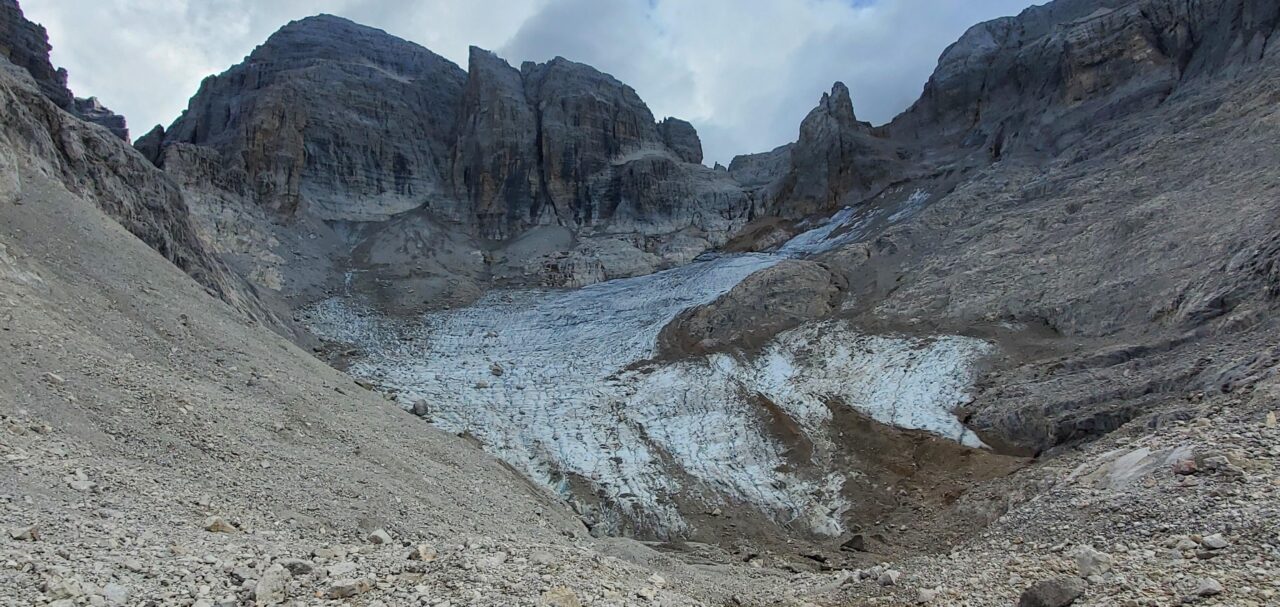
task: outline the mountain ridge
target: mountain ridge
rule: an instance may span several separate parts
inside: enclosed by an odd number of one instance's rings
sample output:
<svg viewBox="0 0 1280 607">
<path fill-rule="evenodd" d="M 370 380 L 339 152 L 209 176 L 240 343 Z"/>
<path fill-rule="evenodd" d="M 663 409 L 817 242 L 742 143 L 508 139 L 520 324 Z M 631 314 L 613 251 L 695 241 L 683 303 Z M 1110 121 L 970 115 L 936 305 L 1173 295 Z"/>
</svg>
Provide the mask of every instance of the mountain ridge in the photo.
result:
<svg viewBox="0 0 1280 607">
<path fill-rule="evenodd" d="M 945 54 L 921 101 L 887 126 L 859 122 L 844 85 L 836 83 L 799 127 L 797 142 L 711 170 L 696 164 L 696 130 L 655 117 L 623 83 L 568 60 L 515 67 L 478 48 L 467 72 L 336 17 L 314 18 L 208 85 L 178 127 L 139 139 L 137 149 L 57 103 L 39 79 L 57 71 L 0 65 L 0 346 L 14 359 L 0 385 L 0 520 L 8 534 L 0 546 L 2 603 L 278 604 L 289 601 L 401 604 L 694 605 L 1042 604 L 1055 594 L 1074 604 L 1271 604 L 1280 585 L 1273 562 L 1280 371 L 1275 133 L 1280 132 L 1280 9 L 1258 0 L 1062 0 L 975 28 Z M 333 28 L 387 51 L 371 60 L 309 46 Z"/>
</svg>

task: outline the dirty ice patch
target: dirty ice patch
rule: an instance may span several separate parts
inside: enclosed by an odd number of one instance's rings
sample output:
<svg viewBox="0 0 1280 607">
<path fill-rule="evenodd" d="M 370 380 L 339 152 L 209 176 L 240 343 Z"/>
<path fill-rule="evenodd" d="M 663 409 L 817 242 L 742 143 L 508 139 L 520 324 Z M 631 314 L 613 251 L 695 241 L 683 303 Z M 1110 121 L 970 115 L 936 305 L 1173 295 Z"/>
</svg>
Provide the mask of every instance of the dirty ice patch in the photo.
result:
<svg viewBox="0 0 1280 607">
<path fill-rule="evenodd" d="M 737 357 L 721 354 L 634 369 L 636 363 L 654 358 L 658 333 L 681 311 L 716 300 L 751 274 L 788 258 L 815 254 L 863 237 L 876 213 L 846 208 L 825 223 L 796 237 L 776 252 L 712 257 L 671 270 L 569 290 L 533 289 L 491 292 L 469 307 L 404 319 L 381 316 L 356 296 L 329 298 L 304 311 L 305 322 L 321 338 L 357 345 L 362 354 L 349 371 L 395 392 L 404 406 L 423 400 L 433 424 L 447 431 L 473 435 L 485 448 L 531 478 L 573 499 L 572 486 L 588 485 L 604 507 L 580 504 L 585 516 L 614 533 L 631 524 L 674 538 L 689 529 L 674 500 L 751 504 L 777 521 L 832 535 L 840 533 L 842 514 L 851 506 L 841 492 L 845 479 L 817 460 L 830 455 L 831 406 L 849 406 L 885 424 L 937 433 L 974 447 L 981 442 L 954 417 L 953 408 L 967 401 L 973 363 L 989 346 L 964 337 L 916 338 L 860 335 L 844 321 L 819 322 L 779 334 L 755 357 Z M 766 419 L 782 412 L 815 449 L 814 460 L 796 466 L 794 447 L 771 433 Z M 779 411 L 762 411 L 761 396 L 774 404 Z"/>
<path fill-rule="evenodd" d="M 775 488 L 798 480 L 777 473 L 788 445 L 780 445 L 762 430 L 759 396 L 772 403 L 806 434 L 804 438 L 819 448 L 826 444 L 833 406 L 848 406 L 884 424 L 934 433 L 973 447 L 983 446 L 979 438 L 956 419 L 954 408 L 969 402 L 975 364 L 993 348 L 983 340 L 958 336 L 926 338 L 858 334 L 846 321 L 827 321 L 779 333 L 756 357 L 717 354 L 675 362 L 654 370 L 631 371 L 622 378 L 634 386 L 627 400 L 629 413 L 655 443 L 684 463 L 685 471 L 725 493 L 783 512 L 811 507 L 813 486 Z M 836 495 L 821 498 L 834 516 L 842 505 Z M 815 519 L 815 525 L 834 522 Z"/>
</svg>

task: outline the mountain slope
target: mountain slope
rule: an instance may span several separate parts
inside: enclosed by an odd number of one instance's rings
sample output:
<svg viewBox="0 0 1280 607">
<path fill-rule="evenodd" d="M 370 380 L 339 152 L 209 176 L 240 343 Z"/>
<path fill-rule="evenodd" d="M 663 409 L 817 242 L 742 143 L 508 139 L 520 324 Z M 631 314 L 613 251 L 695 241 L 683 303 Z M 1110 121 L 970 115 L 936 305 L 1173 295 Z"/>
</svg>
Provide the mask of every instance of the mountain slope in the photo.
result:
<svg viewBox="0 0 1280 607">
<path fill-rule="evenodd" d="M 920 102 L 882 128 L 858 122 L 844 85 L 834 86 L 800 127 L 797 143 L 735 161 L 727 173 L 699 166 L 696 132 L 675 120 L 657 121 L 626 85 L 565 59 L 517 68 L 477 48 L 466 73 L 422 48 L 332 16 L 291 23 L 227 75 L 211 78 L 173 129 L 155 131 L 134 149 L 50 99 L 48 60 L 0 69 L 0 347 L 14 359 L 0 388 L 0 542 L 0 602 L 214 604 L 347 601 L 358 604 L 1005 605 L 1053 588 L 1083 604 L 1272 604 L 1280 585 L 1273 557 L 1278 498 L 1275 149 L 1279 10 L 1262 0 L 1064 0 L 976 27 L 945 53 Z M 269 312 L 280 294 L 358 383 L 266 329 L 290 327 Z M 40 49 L 36 26 L 19 24 L 3 48 Z M 412 107 L 382 105 L 379 89 L 399 91 Z M 399 121 L 420 137 L 390 141 Z M 728 251 L 691 259 L 723 240 Z"/>
<path fill-rule="evenodd" d="M 843 313 L 869 325 L 983 333 L 990 324 L 1017 328 L 1020 335 L 1007 344 L 996 371 L 983 380 L 968 420 L 996 442 L 1031 453 L 1105 433 L 1165 403 L 1194 393 L 1238 391 L 1272 372 L 1272 358 L 1256 351 L 1273 338 L 1270 244 L 1277 207 L 1271 190 L 1275 157 L 1268 143 L 1276 123 L 1271 106 L 1280 70 L 1275 34 L 1280 15 L 1273 3 L 1242 0 L 1204 0 L 1193 2 L 1064 0 L 976 26 L 945 52 L 921 99 L 895 121 L 871 133 L 906 150 L 891 185 L 878 190 L 847 183 L 835 197 L 864 217 L 912 216 L 870 229 L 861 243 L 819 258 L 847 279 L 851 291 Z M 877 174 L 856 168 L 859 161 L 890 167 L 867 153 L 840 156 L 829 143 L 837 167 L 866 179 Z M 794 163 L 762 190 L 784 192 L 777 184 L 805 181 Z M 783 194 L 773 204 L 811 212 L 811 198 Z"/>
<path fill-rule="evenodd" d="M 0 529 L 0 557 L 13 565 L 0 568 L 1 605 L 69 601 L 172 604 L 281 603 L 285 597 L 354 596 L 354 601 L 406 604 L 420 597 L 510 605 L 653 593 L 678 606 L 718 600 L 734 591 L 750 597 L 768 589 L 770 575 L 716 580 L 633 542 L 594 542 L 566 508 L 464 439 L 439 432 L 225 304 L 108 215 L 118 208 L 99 209 L 98 192 L 62 182 L 64 157 L 46 155 L 38 143 L 61 130 L 98 132 L 48 102 L 26 74 L 6 64 L 0 72 L 5 140 L 0 165 L 0 348 L 7 357 L 0 388 Z M 128 198 L 148 193 L 136 180 L 110 181 L 112 167 L 145 160 L 123 142 L 103 137 L 82 165 Z M 135 223 L 164 217 L 176 209 L 141 207 L 130 210 Z M 379 528 L 390 534 L 390 543 L 369 540 Z M 656 567 L 674 582 L 650 580 Z M 418 561 L 405 556 L 424 545 Z"/>
</svg>

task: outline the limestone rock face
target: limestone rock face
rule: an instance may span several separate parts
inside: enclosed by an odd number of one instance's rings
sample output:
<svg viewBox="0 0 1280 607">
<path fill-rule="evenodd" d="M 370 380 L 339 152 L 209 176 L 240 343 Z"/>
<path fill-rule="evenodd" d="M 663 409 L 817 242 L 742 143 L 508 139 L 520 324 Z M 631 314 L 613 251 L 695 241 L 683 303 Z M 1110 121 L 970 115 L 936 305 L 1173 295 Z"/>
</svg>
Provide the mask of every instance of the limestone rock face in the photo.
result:
<svg viewBox="0 0 1280 607">
<path fill-rule="evenodd" d="M 336 17 L 323 15 L 289 23 L 228 73 L 206 79 L 185 113 L 169 128 L 141 139 L 138 146 L 153 160 L 164 157 L 156 149 L 183 142 L 212 147 L 222 152 L 228 170 L 245 172 L 253 187 L 252 196 L 271 211 L 288 216 L 301 212 L 326 221 L 381 221 L 411 210 L 426 210 L 440 220 L 470 226 L 477 236 L 504 241 L 536 225 L 561 225 L 574 229 L 607 224 L 618 207 L 641 208 L 650 202 L 624 196 L 666 182 L 670 175 L 689 176 L 691 183 L 675 186 L 695 200 L 722 202 L 721 191 L 735 186 L 724 178 L 703 193 L 708 177 L 696 169 L 677 166 L 701 161 L 701 145 L 691 124 L 671 118 L 659 125 L 634 89 L 589 66 L 558 58 L 544 64 L 527 63 L 518 71 L 489 51 L 472 47 L 467 72 L 420 46 Z M 673 164 L 657 175 L 615 170 L 638 154 L 666 155 Z M 731 196 L 735 215 L 746 214 L 746 196 Z"/>
<path fill-rule="evenodd" d="M 671 118 L 659 124 L 633 89 L 594 68 L 560 58 L 516 69 L 489 51 L 472 47 L 466 72 L 417 45 L 336 17 L 323 15 L 289 23 L 228 73 L 207 78 L 183 115 L 168 128 L 157 127 L 136 142 L 137 150 L 187 186 L 205 207 L 195 214 L 202 233 L 220 251 L 233 252 L 237 265 L 259 285 L 307 300 L 348 286 L 369 294 L 390 309 L 409 313 L 429 301 L 461 305 L 483 292 L 485 283 L 583 284 L 672 266 L 727 241 L 758 209 L 729 174 L 701 166 L 701 145 L 691 124 Z M 511 253 L 531 246 L 519 237 L 543 227 L 565 228 L 568 233 L 532 247 L 538 254 L 524 257 Z M 567 263 L 599 250 L 610 250 L 608 262 Z M 211 156 L 181 147 L 194 146 L 213 152 Z M 350 280 L 341 279 L 350 269 L 359 273 Z"/>
<path fill-rule="evenodd" d="M 816 262 L 800 260 L 787 260 L 753 274 L 713 302 L 684 311 L 663 328 L 657 339 L 663 354 L 674 356 L 705 353 L 733 347 L 748 349 L 757 348 L 780 332 L 823 317 L 838 309 L 847 285 L 844 278 Z"/>
<path fill-rule="evenodd" d="M 728 169 L 729 174 L 739 183 L 746 187 L 760 187 L 776 181 L 783 177 L 789 169 L 791 164 L 791 151 L 795 144 L 786 144 L 767 152 L 739 155 L 733 158 Z"/>
<path fill-rule="evenodd" d="M 466 74 L 454 64 L 417 45 L 334 16 L 322 15 L 289 23 L 228 72 L 206 79 L 182 116 L 165 132 L 165 143 L 191 143 L 218 148 L 229 168 L 247 173 L 259 203 L 282 213 L 295 213 L 305 201 L 307 213 L 329 220 L 377 220 L 424 205 L 439 205 L 444 213 L 453 212 L 447 175 L 459 101 Z"/>
<path fill-rule="evenodd" d="M 588 66 L 558 57 L 545 64 L 525 63 L 522 67 L 528 96 L 534 105 L 540 123 L 542 174 L 547 197 L 560 221 L 568 225 L 580 225 L 606 219 L 610 213 L 589 191 L 590 179 L 608 170 L 614 159 L 630 153 L 663 148 L 662 140 L 650 111 L 632 88 Z"/>
<path fill-rule="evenodd" d="M 729 174 L 742 186 L 752 192 L 767 214 L 788 218 L 801 218 L 812 214 L 832 211 L 844 205 L 854 205 L 876 194 L 904 175 L 906 151 L 868 124 L 857 120 L 847 87 L 837 81 L 802 122 L 796 142 L 765 153 L 738 156 L 730 163 Z"/>
<path fill-rule="evenodd" d="M 4 119 L 0 121 L 0 145 L 24 161 L 4 162 L 11 170 L 25 164 L 27 169 L 53 176 L 73 193 L 94 203 L 100 210 L 209 290 L 245 313 L 283 329 L 284 324 L 262 305 L 250 288 L 211 253 L 194 229 L 184 193 L 174 182 L 115 136 L 75 118 L 54 104 L 26 71 L 0 60 L 0 107 L 4 107 Z M 13 185 L 0 187 L 21 201 L 24 186 L 18 170 L 13 172 Z"/>
<path fill-rule="evenodd" d="M 144 135 L 138 138 L 134 143 L 134 147 L 145 157 L 154 164 L 160 167 L 162 150 L 164 142 L 165 130 L 162 125 L 156 125 Z"/>
<path fill-rule="evenodd" d="M 1280 5 L 1266 0 L 1193 0 L 1188 2 L 1109 0 L 1063 0 L 1028 9 L 1018 16 L 977 24 L 945 51 L 921 98 L 889 127 L 895 135 L 911 139 L 936 140 L 986 150 L 993 159 L 1011 151 L 1054 154 L 1079 140 L 1089 124 L 1152 108 L 1168 98 L 1185 78 L 1211 73 L 1229 73 L 1259 60 L 1280 18 Z"/>
<path fill-rule="evenodd" d="M 51 49 L 45 28 L 25 18 L 16 0 L 0 0 L 0 55 L 16 66 L 29 72 L 36 82 L 41 92 L 60 108 L 69 109 L 73 104 L 73 95 L 67 87 L 67 72 L 62 69 L 55 69 L 48 58 Z"/>
<path fill-rule="evenodd" d="M 785 216 L 799 216 L 835 208 L 847 199 L 856 202 L 882 188 L 901 171 L 899 160 L 889 143 L 873 134 L 870 124 L 857 121 L 848 90 L 843 83 L 837 82 L 802 122 L 798 140 L 790 152 L 791 167 L 778 195 L 780 204 L 775 207 L 778 214 Z"/>
<path fill-rule="evenodd" d="M 686 121 L 672 117 L 667 117 L 658 126 L 665 145 L 670 149 L 684 162 L 696 164 L 701 164 L 703 157 L 701 142 L 693 125 Z"/>
<path fill-rule="evenodd" d="M 501 239 L 511 236 L 512 231 L 532 225 L 542 214 L 543 194 L 538 152 L 539 120 L 534 108 L 526 97 L 521 73 L 490 52 L 472 46 L 470 53 L 468 79 L 463 95 L 458 139 L 454 152 L 453 179 L 460 196 L 470 203 L 482 235 Z"/>
<path fill-rule="evenodd" d="M 49 54 L 51 50 L 46 31 L 42 26 L 26 20 L 16 0 L 0 0 L 0 55 L 14 65 L 27 71 L 35 81 L 41 92 L 57 106 L 89 122 L 104 126 L 119 138 L 128 141 L 128 131 L 124 117 L 110 111 L 94 97 L 85 99 L 75 98 L 67 86 L 68 75 L 65 69 L 54 67 L 50 61 Z"/>
<path fill-rule="evenodd" d="M 126 121 L 123 116 L 116 114 L 106 107 L 95 97 L 74 99 L 74 113 L 86 121 L 103 126 L 124 141 L 129 141 L 129 134 Z"/>
</svg>

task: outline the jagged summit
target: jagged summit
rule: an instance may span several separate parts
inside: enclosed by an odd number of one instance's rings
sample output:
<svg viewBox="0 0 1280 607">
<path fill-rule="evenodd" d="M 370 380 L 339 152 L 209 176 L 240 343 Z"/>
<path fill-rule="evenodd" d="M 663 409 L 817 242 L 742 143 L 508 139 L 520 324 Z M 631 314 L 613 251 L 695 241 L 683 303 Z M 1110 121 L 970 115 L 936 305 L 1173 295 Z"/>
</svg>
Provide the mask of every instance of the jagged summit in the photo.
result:
<svg viewBox="0 0 1280 607">
<path fill-rule="evenodd" d="M 343 17 L 327 14 L 319 14 L 290 22 L 275 32 L 249 55 L 249 61 L 281 62 L 295 69 L 299 60 L 352 62 L 367 61 L 407 77 L 412 77 L 416 74 L 453 71 L 460 76 L 463 70 L 450 61 L 415 43 L 400 38 L 380 29 L 360 24 Z"/>
<path fill-rule="evenodd" d="M 67 86 L 68 74 L 64 68 L 53 68 L 49 54 L 52 50 L 45 27 L 26 20 L 16 0 L 0 0 L 0 56 L 30 74 L 44 94 L 58 107 L 88 122 L 101 125 L 121 139 L 128 141 L 129 136 L 125 118 L 112 112 L 100 103 L 96 97 L 76 98 Z"/>
<path fill-rule="evenodd" d="M 997 158 L 1006 153 L 1056 154 L 1080 141 L 1091 125 L 1156 107 L 1181 90 L 1196 88 L 1200 80 L 1236 77 L 1261 61 L 1280 19 L 1280 6 L 1269 0 L 1193 0 L 1186 2 L 1115 0 L 1064 0 L 1029 8 L 1016 17 L 998 19 L 973 26 L 943 53 L 919 100 L 887 127 L 897 138 L 930 140 L 929 145 L 948 144 L 980 149 Z"/>
</svg>

